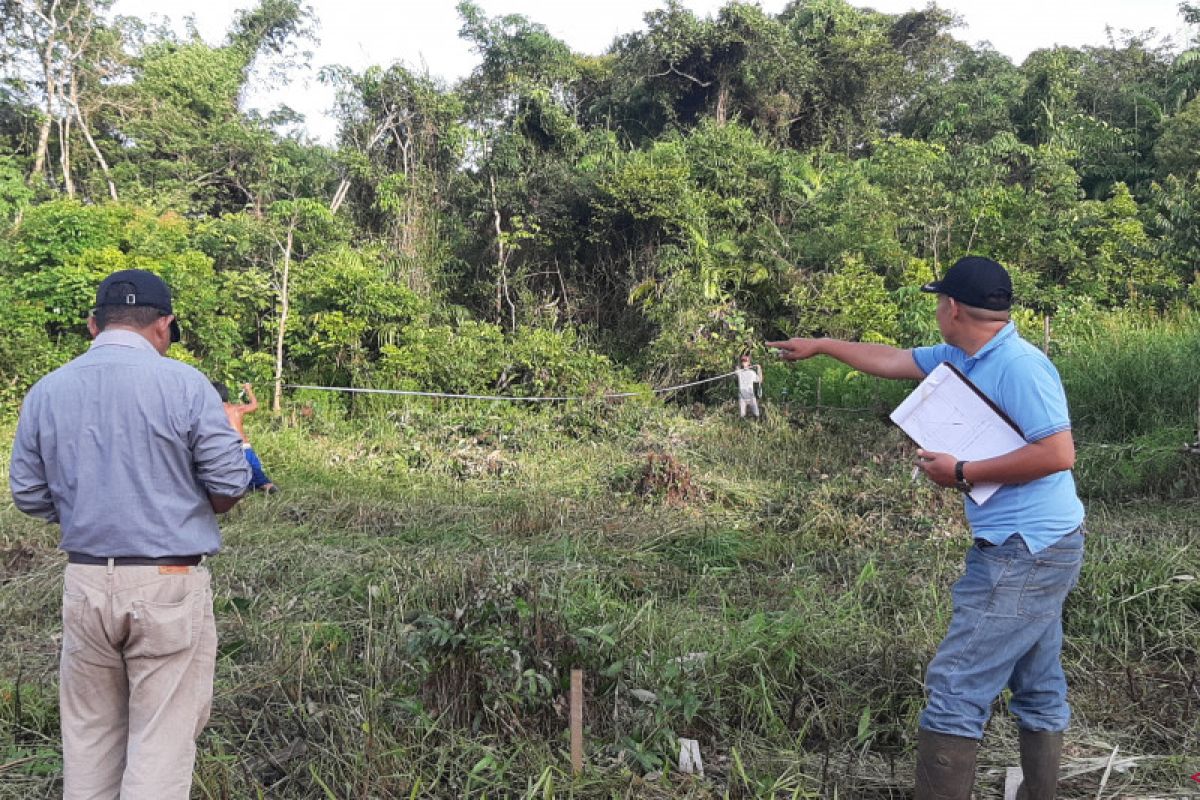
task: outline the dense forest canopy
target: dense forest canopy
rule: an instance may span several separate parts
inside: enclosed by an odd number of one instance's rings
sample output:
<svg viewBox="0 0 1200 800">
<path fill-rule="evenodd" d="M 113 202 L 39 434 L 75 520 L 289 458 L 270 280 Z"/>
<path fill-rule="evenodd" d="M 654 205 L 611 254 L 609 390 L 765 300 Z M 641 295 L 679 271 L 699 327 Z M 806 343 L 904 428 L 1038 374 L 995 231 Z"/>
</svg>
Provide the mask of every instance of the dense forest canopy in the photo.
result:
<svg viewBox="0 0 1200 800">
<path fill-rule="evenodd" d="M 292 112 L 248 113 L 240 101 L 257 60 L 296 64 L 319 22 L 300 0 L 267 0 L 235 16 L 218 46 L 112 14 L 109 0 L 0 0 L 0 321 L 0 378 L 9 399 L 85 346 L 84 320 L 98 279 L 117 267 L 159 271 L 175 287 L 185 339 L 171 353 L 228 379 L 515 393 L 603 390 L 633 380 L 684 378 L 727 369 L 732 355 L 779 333 L 824 334 L 909 345 L 936 337 L 929 302 L 913 289 L 968 252 L 991 254 L 1014 272 L 1024 321 L 1065 310 L 1164 309 L 1200 304 L 1200 37 L 1165 47 L 1147 34 L 1033 52 L 1022 64 L 953 37 L 953 15 L 934 5 L 901 14 L 884 14 L 839 0 L 795 0 L 775 16 L 748 2 L 729 2 L 711 19 L 668 1 L 600 56 L 577 54 L 532 18 L 488 15 L 468 0 L 458 4 L 462 36 L 480 56 L 475 71 L 454 86 L 399 62 L 358 71 L 334 66 L 321 74 L 337 90 L 338 143 L 329 148 L 288 133 Z M 1184 2 L 1180 18 L 1196 32 L 1200 6 Z"/>
</svg>

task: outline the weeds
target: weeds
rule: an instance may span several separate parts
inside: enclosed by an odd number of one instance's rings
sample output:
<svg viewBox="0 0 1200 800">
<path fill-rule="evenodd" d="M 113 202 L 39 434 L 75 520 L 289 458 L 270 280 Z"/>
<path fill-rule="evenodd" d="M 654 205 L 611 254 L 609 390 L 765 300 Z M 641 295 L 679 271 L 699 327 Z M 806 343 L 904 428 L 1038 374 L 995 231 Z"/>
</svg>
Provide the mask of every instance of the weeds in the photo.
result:
<svg viewBox="0 0 1200 800">
<path fill-rule="evenodd" d="M 605 797 L 902 797 L 911 781 L 911 751 L 925 666 L 946 627 L 949 596 L 967 541 L 956 495 L 908 479 L 909 444 L 873 414 L 773 414 L 753 428 L 727 415 L 680 416 L 668 410 L 610 408 L 600 432 L 582 441 L 551 414 L 487 414 L 450 422 L 417 411 L 356 425 L 316 414 L 256 436 L 256 446 L 286 492 L 248 499 L 226 519 L 224 553 L 211 561 L 220 644 L 213 719 L 201 740 L 194 796 L 206 798 Z M 1200 766 L 1199 609 L 1195 501 L 1107 503 L 1092 499 L 1085 571 L 1066 608 L 1066 659 L 1077 722 L 1068 737 L 1068 760 L 1105 759 L 1116 744 L 1136 765 L 1110 778 L 1109 787 L 1131 795 L 1178 785 Z M 0 798 L 53 797 L 59 790 L 55 680 L 61 559 L 55 552 L 55 531 L 7 509 L 0 519 Z M 572 667 L 586 671 L 587 772 L 577 779 L 568 774 L 565 693 Z M 1015 735 L 999 704 L 985 746 L 978 797 L 998 796 L 997 768 L 1015 761 Z M 706 776 L 676 774 L 679 737 L 699 739 Z M 1091 771 L 1068 780 L 1060 797 L 1095 797 L 1100 775 Z M 503 469 L 455 469 L 496 451 L 505 459 Z"/>
</svg>

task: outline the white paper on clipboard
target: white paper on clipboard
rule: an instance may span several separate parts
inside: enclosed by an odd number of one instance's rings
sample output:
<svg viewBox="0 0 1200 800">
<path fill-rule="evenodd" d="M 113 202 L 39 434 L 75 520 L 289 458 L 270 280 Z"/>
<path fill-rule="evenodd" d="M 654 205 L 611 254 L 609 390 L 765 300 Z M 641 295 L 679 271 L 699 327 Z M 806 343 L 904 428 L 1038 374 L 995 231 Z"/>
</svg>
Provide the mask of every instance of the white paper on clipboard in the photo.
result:
<svg viewBox="0 0 1200 800">
<path fill-rule="evenodd" d="M 1016 450 L 1027 443 L 1017 426 L 1006 417 L 962 373 L 945 361 L 928 374 L 916 388 L 890 415 L 891 420 L 924 450 L 952 453 L 958 460 L 969 461 L 990 458 Z M 1001 486 L 995 483 L 976 483 L 969 495 L 976 504 L 983 505 Z"/>
</svg>

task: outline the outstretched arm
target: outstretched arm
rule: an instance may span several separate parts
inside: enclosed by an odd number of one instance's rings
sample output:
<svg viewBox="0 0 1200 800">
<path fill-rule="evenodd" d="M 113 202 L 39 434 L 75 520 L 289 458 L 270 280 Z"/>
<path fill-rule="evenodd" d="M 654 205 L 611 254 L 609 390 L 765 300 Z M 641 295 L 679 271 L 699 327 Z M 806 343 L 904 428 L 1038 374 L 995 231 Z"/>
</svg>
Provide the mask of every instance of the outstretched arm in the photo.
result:
<svg viewBox="0 0 1200 800">
<path fill-rule="evenodd" d="M 248 400 L 248 402 L 242 406 L 243 413 L 250 413 L 255 411 L 258 409 L 259 405 L 251 384 L 249 383 L 244 383 L 241 387 L 245 393 Z"/>
<path fill-rule="evenodd" d="M 828 355 L 860 371 L 882 378 L 920 380 L 925 377 L 909 350 L 896 348 L 887 345 L 820 338 L 794 338 L 784 341 L 767 342 L 766 346 L 778 349 L 780 358 L 786 361 L 804 360 L 816 355 Z"/>
</svg>

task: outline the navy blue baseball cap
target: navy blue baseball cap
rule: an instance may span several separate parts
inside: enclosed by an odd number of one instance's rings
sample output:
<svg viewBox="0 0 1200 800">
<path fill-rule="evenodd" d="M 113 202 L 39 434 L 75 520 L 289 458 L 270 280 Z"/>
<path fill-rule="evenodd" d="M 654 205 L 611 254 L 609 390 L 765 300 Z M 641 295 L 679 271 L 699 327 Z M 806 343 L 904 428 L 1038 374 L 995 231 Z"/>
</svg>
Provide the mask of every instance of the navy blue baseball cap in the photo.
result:
<svg viewBox="0 0 1200 800">
<path fill-rule="evenodd" d="M 148 271 L 136 269 L 115 271 L 103 280 L 97 290 L 96 307 L 107 306 L 146 306 L 155 308 L 165 315 L 173 315 L 171 292 L 166 283 L 158 276 Z M 173 319 L 170 324 L 171 342 L 180 341 L 180 329 L 177 321 Z"/>
<path fill-rule="evenodd" d="M 1013 296 L 1012 282 L 1008 272 L 997 262 L 981 256 L 968 256 L 958 260 L 948 269 L 942 279 L 925 284 L 920 289 L 926 292 L 944 294 L 966 305 L 989 310 L 1003 311 L 1011 308 Z"/>
</svg>

